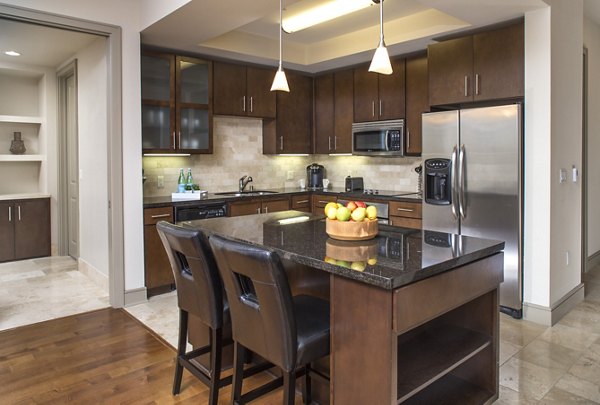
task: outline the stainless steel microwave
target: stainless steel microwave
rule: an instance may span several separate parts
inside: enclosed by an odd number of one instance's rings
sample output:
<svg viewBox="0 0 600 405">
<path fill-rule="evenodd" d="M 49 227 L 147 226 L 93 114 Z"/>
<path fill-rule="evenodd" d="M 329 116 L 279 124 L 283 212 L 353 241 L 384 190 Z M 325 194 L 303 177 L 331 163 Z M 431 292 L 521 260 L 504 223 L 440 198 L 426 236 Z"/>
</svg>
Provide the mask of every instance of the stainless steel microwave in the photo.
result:
<svg viewBox="0 0 600 405">
<path fill-rule="evenodd" d="M 352 153 L 355 155 L 378 156 L 404 156 L 404 120 L 400 119 L 398 120 L 379 121 L 355 123 L 352 124 Z"/>
</svg>

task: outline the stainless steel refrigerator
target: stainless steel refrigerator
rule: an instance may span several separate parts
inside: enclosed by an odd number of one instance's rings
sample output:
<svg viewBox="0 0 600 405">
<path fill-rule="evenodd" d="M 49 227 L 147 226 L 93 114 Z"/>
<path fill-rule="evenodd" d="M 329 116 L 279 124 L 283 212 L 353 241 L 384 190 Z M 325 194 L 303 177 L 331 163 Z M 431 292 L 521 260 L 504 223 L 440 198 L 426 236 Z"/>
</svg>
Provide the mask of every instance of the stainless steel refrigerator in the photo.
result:
<svg viewBox="0 0 600 405">
<path fill-rule="evenodd" d="M 446 111 L 423 114 L 423 147 L 422 154 L 424 171 L 423 220 L 423 229 L 505 241 L 504 260 L 504 281 L 500 287 L 500 300 L 501 310 L 517 318 L 522 316 L 522 113 L 520 103 L 501 106 Z"/>
</svg>

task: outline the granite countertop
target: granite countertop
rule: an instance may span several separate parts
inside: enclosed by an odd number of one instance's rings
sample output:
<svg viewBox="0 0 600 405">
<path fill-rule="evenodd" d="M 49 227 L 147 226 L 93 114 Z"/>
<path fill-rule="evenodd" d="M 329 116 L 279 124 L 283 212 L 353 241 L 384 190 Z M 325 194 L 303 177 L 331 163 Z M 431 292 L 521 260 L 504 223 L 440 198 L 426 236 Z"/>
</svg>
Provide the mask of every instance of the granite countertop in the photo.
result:
<svg viewBox="0 0 600 405">
<path fill-rule="evenodd" d="M 277 213 L 252 215 L 237 217 L 226 217 L 182 222 L 181 225 L 201 229 L 208 233 L 231 237 L 257 245 L 271 248 L 278 252 L 283 258 L 319 269 L 340 276 L 359 281 L 388 290 L 394 289 L 494 254 L 504 249 L 504 242 L 429 231 L 412 230 L 379 225 L 379 233 L 376 238 L 368 241 L 347 242 L 334 240 L 328 237 L 325 231 L 325 221 L 323 216 L 296 211 L 286 211 Z M 284 223 L 291 218 L 296 218 L 289 223 Z"/>
<path fill-rule="evenodd" d="M 0 201 L 11 200 L 17 200 L 34 199 L 49 198 L 52 196 L 47 194 L 30 193 L 32 194 L 24 193 L 22 194 L 14 194 L 0 195 Z"/>
<path fill-rule="evenodd" d="M 279 196 L 287 196 L 297 194 L 309 193 L 320 194 L 331 194 L 342 198 L 351 199 L 356 199 L 368 201 L 389 201 L 391 200 L 421 202 L 421 196 L 415 192 L 405 191 L 401 191 L 379 190 L 379 194 L 366 194 L 360 191 L 347 192 L 342 188 L 332 188 L 325 190 L 321 189 L 317 190 L 293 188 L 270 188 L 269 191 L 275 192 L 271 194 L 238 196 L 230 195 L 218 195 L 214 193 L 209 193 L 200 200 L 184 200 L 172 201 L 170 194 L 166 196 L 144 197 L 143 200 L 144 208 L 152 208 L 168 206 L 175 206 L 196 205 L 203 202 L 210 203 L 219 201 L 228 202 L 254 198 L 262 198 L 270 197 L 275 198 Z"/>
</svg>

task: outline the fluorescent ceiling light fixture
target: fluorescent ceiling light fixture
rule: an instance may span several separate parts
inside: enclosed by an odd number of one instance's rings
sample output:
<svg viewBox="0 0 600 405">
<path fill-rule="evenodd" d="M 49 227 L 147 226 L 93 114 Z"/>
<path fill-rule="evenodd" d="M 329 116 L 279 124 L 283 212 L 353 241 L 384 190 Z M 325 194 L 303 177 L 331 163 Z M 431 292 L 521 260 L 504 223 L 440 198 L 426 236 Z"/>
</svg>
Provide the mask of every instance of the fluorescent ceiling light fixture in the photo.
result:
<svg viewBox="0 0 600 405">
<path fill-rule="evenodd" d="M 309 220 L 311 218 L 308 216 L 300 216 L 298 217 L 288 218 L 280 220 L 277 222 L 281 225 L 286 225 L 296 223 L 305 222 Z"/>
<path fill-rule="evenodd" d="M 380 10 L 380 40 L 377 48 L 374 55 L 368 71 L 383 74 L 389 75 L 393 73 L 389 57 L 388 51 L 385 45 L 383 27 L 383 0 L 379 0 Z"/>
<path fill-rule="evenodd" d="M 280 0 L 280 5 L 279 9 L 280 13 L 279 26 L 279 66 L 274 78 L 270 91 L 279 91 L 290 92 L 290 91 L 285 73 L 282 68 L 282 14 L 282 0 Z"/>
<path fill-rule="evenodd" d="M 290 153 L 288 154 L 278 154 L 278 156 L 289 157 L 293 157 L 310 156 L 306 153 Z"/>
<path fill-rule="evenodd" d="M 190 157 L 191 155 L 192 154 L 180 153 L 144 153 L 143 156 L 148 157 Z"/>
<path fill-rule="evenodd" d="M 352 156 L 352 153 L 331 153 L 333 154 L 329 154 L 329 156 Z"/>
<path fill-rule="evenodd" d="M 287 15 L 282 24 L 283 30 L 287 33 L 293 33 L 318 24 L 352 13 L 370 6 L 373 4 L 372 0 L 329 0 L 327 1 L 321 1 L 314 7 L 304 10 L 299 10 L 294 13 L 294 5 L 285 10 Z"/>
<path fill-rule="evenodd" d="M 3 53 L 9 56 L 18 56 L 22 55 L 20 53 L 13 50 L 8 50 L 10 51 L 6 51 Z"/>
</svg>

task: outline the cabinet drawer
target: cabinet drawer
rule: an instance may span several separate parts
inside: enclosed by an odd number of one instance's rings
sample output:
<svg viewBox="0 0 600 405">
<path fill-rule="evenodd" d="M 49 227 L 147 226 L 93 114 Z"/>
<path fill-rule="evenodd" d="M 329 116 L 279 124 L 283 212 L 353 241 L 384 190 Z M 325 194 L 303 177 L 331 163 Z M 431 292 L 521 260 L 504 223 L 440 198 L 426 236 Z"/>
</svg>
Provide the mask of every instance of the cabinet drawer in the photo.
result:
<svg viewBox="0 0 600 405">
<path fill-rule="evenodd" d="M 302 195 L 296 195 L 291 197 L 291 207 L 289 207 L 293 210 L 299 210 L 305 208 L 310 208 L 310 197 L 307 193 Z"/>
<path fill-rule="evenodd" d="M 395 226 L 414 229 L 422 229 L 422 220 L 417 218 L 412 218 L 393 216 L 389 216 L 390 225 Z"/>
<path fill-rule="evenodd" d="M 404 202 L 394 201 L 389 201 L 389 216 L 397 216 L 411 218 L 422 218 L 422 207 L 421 203 Z"/>
<path fill-rule="evenodd" d="M 144 209 L 144 225 L 154 225 L 160 221 L 173 222 L 173 207 L 160 207 L 158 208 L 148 208 Z"/>
<path fill-rule="evenodd" d="M 239 201 L 237 202 L 233 202 L 228 204 L 228 215 L 231 217 L 247 215 L 255 214 L 259 214 L 261 211 L 261 201 Z"/>
<path fill-rule="evenodd" d="M 290 210 L 290 204 L 289 199 L 284 199 L 274 200 L 262 201 L 262 208 L 261 213 L 269 213 Z"/>
<path fill-rule="evenodd" d="M 312 203 L 313 207 L 320 208 L 324 208 L 327 203 L 337 201 L 337 197 L 334 195 L 313 195 L 312 198 Z"/>
</svg>

